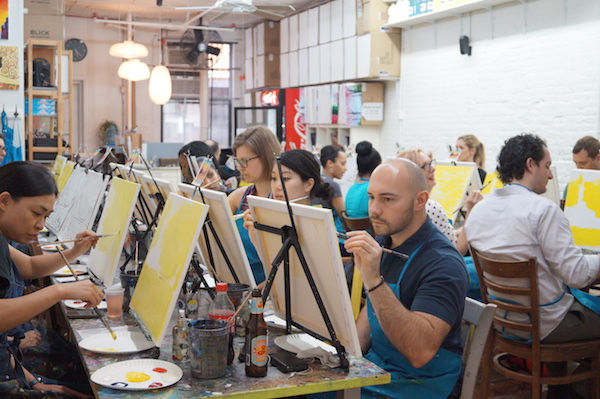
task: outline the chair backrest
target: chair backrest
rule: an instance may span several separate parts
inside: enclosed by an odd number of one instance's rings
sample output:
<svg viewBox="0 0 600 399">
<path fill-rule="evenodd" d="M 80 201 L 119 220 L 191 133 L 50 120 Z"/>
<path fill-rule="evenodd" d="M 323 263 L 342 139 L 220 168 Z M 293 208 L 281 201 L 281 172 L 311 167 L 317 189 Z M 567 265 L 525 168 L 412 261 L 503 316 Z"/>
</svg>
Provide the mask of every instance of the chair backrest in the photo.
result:
<svg viewBox="0 0 600 399">
<path fill-rule="evenodd" d="M 462 319 L 463 323 L 461 333 L 464 350 L 463 353 L 463 378 L 462 387 L 460 399 L 471 399 L 473 396 L 479 369 L 487 339 L 491 328 L 494 314 L 497 307 L 495 304 L 485 304 L 467 297 L 465 300 L 465 306 Z"/>
<path fill-rule="evenodd" d="M 523 261 L 504 261 L 492 259 L 481 254 L 478 250 L 471 246 L 471 252 L 478 274 L 483 302 L 496 304 L 499 310 L 494 316 L 494 323 L 500 331 L 509 330 L 516 330 L 525 332 L 524 337 L 530 337 L 534 348 L 539 348 L 540 337 L 539 330 L 539 302 L 536 257 Z M 507 312 L 511 312 L 507 319 L 503 317 Z"/>
<path fill-rule="evenodd" d="M 342 211 L 341 216 L 342 222 L 346 230 L 369 230 L 372 234 L 373 230 L 372 225 L 369 217 L 361 218 L 351 218 L 347 216 L 346 211 Z"/>
</svg>

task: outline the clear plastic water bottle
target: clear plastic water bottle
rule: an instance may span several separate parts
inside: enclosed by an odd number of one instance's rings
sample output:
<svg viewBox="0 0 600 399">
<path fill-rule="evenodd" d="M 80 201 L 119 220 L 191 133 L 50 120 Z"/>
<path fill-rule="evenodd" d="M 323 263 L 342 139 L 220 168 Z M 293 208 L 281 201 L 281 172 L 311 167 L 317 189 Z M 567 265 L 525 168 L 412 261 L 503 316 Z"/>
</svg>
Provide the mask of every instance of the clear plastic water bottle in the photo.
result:
<svg viewBox="0 0 600 399">
<path fill-rule="evenodd" d="M 174 360 L 185 361 L 189 360 L 188 326 L 188 319 L 185 318 L 185 313 L 184 309 L 179 309 L 179 318 L 176 325 L 173 328 L 173 333 L 172 337 L 173 341 L 173 345 L 172 356 Z"/>
<path fill-rule="evenodd" d="M 209 308 L 209 313 L 208 315 L 210 319 L 225 320 L 229 322 L 230 328 L 228 356 L 227 364 L 232 364 L 234 357 L 233 342 L 233 338 L 235 334 L 235 324 L 233 318 L 235 312 L 235 308 L 227 293 L 228 286 L 227 283 L 217 283 L 216 289 L 217 293 L 216 297 Z"/>
</svg>

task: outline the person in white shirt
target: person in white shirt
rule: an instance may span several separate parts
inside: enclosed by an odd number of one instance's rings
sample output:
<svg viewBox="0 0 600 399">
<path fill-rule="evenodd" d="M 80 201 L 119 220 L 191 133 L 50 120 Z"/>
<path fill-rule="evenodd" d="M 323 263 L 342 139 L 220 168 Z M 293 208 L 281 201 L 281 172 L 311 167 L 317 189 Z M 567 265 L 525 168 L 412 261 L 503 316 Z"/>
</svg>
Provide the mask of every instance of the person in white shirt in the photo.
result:
<svg viewBox="0 0 600 399">
<path fill-rule="evenodd" d="M 507 140 L 498 157 L 498 171 L 500 180 L 507 185 L 497 190 L 489 197 L 474 206 L 465 225 L 466 236 L 471 246 L 486 256 L 502 260 L 525 260 L 535 256 L 538 264 L 537 268 L 540 300 L 540 332 L 543 342 L 553 343 L 596 338 L 600 337 L 600 316 L 588 308 L 584 300 L 576 300 L 572 292 L 579 298 L 578 291 L 573 291 L 568 287 L 579 288 L 586 287 L 600 277 L 600 255 L 585 255 L 574 243 L 568 221 L 558 206 L 549 200 L 539 195 L 545 192 L 547 181 L 553 178 L 550 168 L 552 160 L 545 142 L 535 135 L 523 134 Z"/>
</svg>

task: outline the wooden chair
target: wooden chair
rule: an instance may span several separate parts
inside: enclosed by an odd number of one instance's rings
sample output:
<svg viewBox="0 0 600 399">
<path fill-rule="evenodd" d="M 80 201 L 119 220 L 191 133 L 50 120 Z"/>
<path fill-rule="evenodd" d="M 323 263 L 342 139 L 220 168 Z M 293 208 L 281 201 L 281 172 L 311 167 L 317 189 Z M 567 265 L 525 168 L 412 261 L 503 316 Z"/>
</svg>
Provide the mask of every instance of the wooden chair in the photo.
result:
<svg viewBox="0 0 600 399">
<path fill-rule="evenodd" d="M 354 268 L 352 280 L 351 299 L 354 317 L 357 318 L 360 310 L 362 299 L 363 282 L 358 269 Z M 352 218 L 348 217 L 345 211 L 342 211 L 340 216 L 345 229 L 347 230 L 368 230 L 373 236 L 373 229 L 369 218 Z"/>
<path fill-rule="evenodd" d="M 465 300 L 465 306 L 462 319 L 463 323 L 461 331 L 462 340 L 464 349 L 463 354 L 463 379 L 460 399 L 472 399 L 482 358 L 487 339 L 491 329 L 494 314 L 497 306 L 493 304 L 485 304 L 467 297 Z"/>
<path fill-rule="evenodd" d="M 590 380 L 590 398 L 600 398 L 600 339 L 551 344 L 541 343 L 539 330 L 540 318 L 536 258 L 531 258 L 524 261 L 499 261 L 484 256 L 471 246 L 471 251 L 479 278 L 483 301 L 497 305 L 498 309 L 494 316 L 494 322 L 496 329 L 491 332 L 484 353 L 481 389 L 481 398 L 488 398 L 491 373 L 491 366 L 499 373 L 508 378 L 532 384 L 532 398 L 540 399 L 542 385 L 562 385 L 584 380 Z M 590 370 L 576 371 L 569 375 L 542 377 L 542 362 L 564 362 L 573 361 L 580 362 L 585 359 L 591 359 Z M 506 354 L 532 360 L 531 373 L 511 370 L 499 361 Z M 507 338 L 498 328 L 524 332 L 532 337 L 530 341 Z M 507 312 L 521 313 L 528 322 L 520 322 L 504 319 L 503 315 Z M 503 300 L 499 297 L 508 295 L 528 298 L 529 304 L 521 304 L 511 300 Z M 521 286 L 516 283 L 511 285 L 508 279 L 518 279 Z M 494 348 L 501 353 L 493 357 Z M 522 287 L 524 280 L 529 282 L 527 287 Z"/>
</svg>

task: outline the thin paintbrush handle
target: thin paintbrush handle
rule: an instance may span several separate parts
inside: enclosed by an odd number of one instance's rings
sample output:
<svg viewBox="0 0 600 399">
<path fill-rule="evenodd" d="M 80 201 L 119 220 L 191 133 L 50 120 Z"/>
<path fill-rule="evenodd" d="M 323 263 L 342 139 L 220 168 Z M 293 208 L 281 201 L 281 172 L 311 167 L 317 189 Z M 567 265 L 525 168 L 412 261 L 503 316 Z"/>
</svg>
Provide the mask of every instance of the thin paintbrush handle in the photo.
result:
<svg viewBox="0 0 600 399">
<path fill-rule="evenodd" d="M 92 308 L 94 309 L 96 313 L 100 318 L 102 322 L 109 332 L 114 340 L 118 339 L 117 338 L 115 334 L 112 330 L 107 320 L 105 320 L 97 307 Z M 66 265 L 74 277 L 76 281 L 79 281 L 79 277 L 75 272 L 70 264 L 70 263 L 66 257 L 61 250 L 57 246 L 57 250 L 63 259 Z"/>
<path fill-rule="evenodd" d="M 76 242 L 83 240 L 85 238 L 74 238 L 76 239 L 72 239 L 66 240 L 53 242 L 45 244 L 42 245 L 55 245 L 67 243 Z M 96 239 L 112 236 L 118 234 L 116 233 L 108 233 L 110 234 L 105 234 L 97 235 L 94 237 L 91 238 L 98 238 Z"/>
<path fill-rule="evenodd" d="M 56 247 L 57 250 L 60 255 L 63 259 L 65 263 L 65 264 L 74 277 L 76 281 L 79 281 L 79 277 L 75 272 L 72 267 L 70 263 L 59 247 Z"/>
<path fill-rule="evenodd" d="M 399 257 L 404 259 L 408 259 L 409 257 L 408 255 L 383 247 L 381 247 L 382 251 Z M 348 235 L 341 233 L 337 232 L 337 237 L 340 239 L 346 240 L 350 238 Z"/>
</svg>

